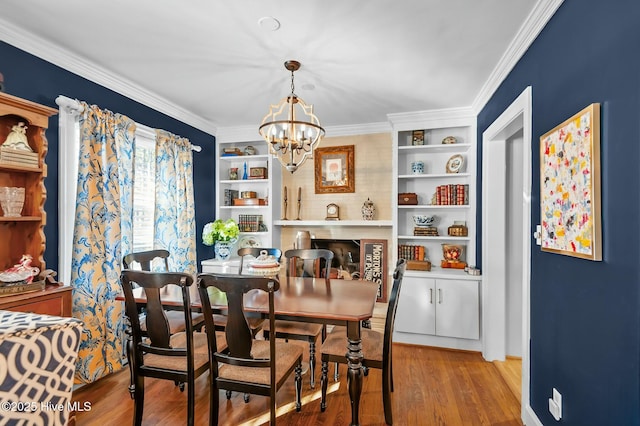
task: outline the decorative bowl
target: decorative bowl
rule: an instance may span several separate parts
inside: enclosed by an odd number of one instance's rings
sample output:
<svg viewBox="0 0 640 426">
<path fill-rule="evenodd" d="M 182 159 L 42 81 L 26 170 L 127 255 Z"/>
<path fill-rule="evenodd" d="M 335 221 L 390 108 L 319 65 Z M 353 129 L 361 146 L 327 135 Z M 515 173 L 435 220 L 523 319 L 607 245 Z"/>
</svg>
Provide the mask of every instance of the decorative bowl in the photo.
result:
<svg viewBox="0 0 640 426">
<path fill-rule="evenodd" d="M 413 220 L 416 225 L 417 226 L 422 227 L 426 227 L 431 226 L 436 223 L 435 222 L 437 218 L 437 216 L 433 215 L 413 215 Z"/>
<path fill-rule="evenodd" d="M 443 254 L 444 260 L 449 261 L 461 261 L 462 256 L 463 252 L 464 246 L 460 245 L 450 244 L 442 244 Z"/>
</svg>

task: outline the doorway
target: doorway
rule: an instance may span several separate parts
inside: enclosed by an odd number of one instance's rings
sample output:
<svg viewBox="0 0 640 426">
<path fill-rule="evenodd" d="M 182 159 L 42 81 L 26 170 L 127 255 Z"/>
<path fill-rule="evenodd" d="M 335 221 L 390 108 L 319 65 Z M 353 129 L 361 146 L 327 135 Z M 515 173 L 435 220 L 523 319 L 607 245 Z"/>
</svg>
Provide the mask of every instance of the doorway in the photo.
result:
<svg viewBox="0 0 640 426">
<path fill-rule="evenodd" d="M 482 231 L 483 311 L 483 356 L 487 361 L 504 360 L 509 355 L 522 356 L 521 379 L 521 411 L 523 418 L 529 406 L 529 365 L 530 361 L 529 346 L 530 331 L 529 320 L 530 257 L 531 249 L 530 231 L 531 223 L 531 87 L 527 87 L 518 97 L 483 133 Z"/>
</svg>

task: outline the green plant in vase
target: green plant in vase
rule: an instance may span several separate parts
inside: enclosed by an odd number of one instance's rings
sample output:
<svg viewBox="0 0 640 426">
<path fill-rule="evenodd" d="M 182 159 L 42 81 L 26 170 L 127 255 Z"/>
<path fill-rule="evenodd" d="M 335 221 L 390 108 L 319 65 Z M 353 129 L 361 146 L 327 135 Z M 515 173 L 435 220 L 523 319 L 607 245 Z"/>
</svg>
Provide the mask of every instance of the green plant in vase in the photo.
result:
<svg viewBox="0 0 640 426">
<path fill-rule="evenodd" d="M 202 239 L 204 244 L 208 246 L 214 246 L 214 251 L 217 259 L 222 260 L 228 260 L 231 256 L 231 250 L 239 235 L 239 228 L 237 224 L 232 218 L 225 221 L 221 219 L 217 219 L 213 222 L 209 222 L 204 226 Z"/>
</svg>

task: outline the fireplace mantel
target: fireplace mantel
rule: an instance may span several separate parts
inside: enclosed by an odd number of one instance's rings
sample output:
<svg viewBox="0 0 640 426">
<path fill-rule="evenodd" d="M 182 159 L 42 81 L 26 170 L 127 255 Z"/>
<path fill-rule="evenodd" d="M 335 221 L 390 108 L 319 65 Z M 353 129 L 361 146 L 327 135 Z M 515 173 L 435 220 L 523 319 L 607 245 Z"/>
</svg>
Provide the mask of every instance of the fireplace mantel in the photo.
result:
<svg viewBox="0 0 640 426">
<path fill-rule="evenodd" d="M 297 227 L 301 226 L 316 227 L 392 227 L 392 220 L 374 220 L 370 221 L 360 220 L 274 220 L 274 225 L 283 227 L 292 226 Z"/>
</svg>

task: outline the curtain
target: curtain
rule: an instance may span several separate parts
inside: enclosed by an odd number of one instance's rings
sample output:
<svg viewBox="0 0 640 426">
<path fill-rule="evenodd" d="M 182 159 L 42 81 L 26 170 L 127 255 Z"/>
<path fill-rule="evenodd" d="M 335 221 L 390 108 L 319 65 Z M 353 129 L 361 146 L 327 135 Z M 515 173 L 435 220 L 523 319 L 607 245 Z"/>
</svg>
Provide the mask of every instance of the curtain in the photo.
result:
<svg viewBox="0 0 640 426">
<path fill-rule="evenodd" d="M 156 191 L 154 235 L 154 247 L 163 248 L 170 252 L 170 270 L 179 271 L 192 274 L 197 274 L 196 251 L 196 237 L 195 210 L 193 188 L 193 167 L 192 146 L 188 139 L 179 137 L 163 130 L 156 130 L 156 176 L 155 187 Z"/>
<path fill-rule="evenodd" d="M 124 116 L 83 103 L 84 113 L 80 120 L 80 142 L 71 274 L 71 283 L 73 290 L 73 315 L 84 323 L 75 378 L 75 383 L 90 383 L 123 367 L 122 359 L 125 327 L 122 302 L 116 302 L 115 298 L 120 292 L 119 279 L 122 255 L 130 250 L 132 239 L 132 190 L 133 150 L 135 122 Z"/>
</svg>

